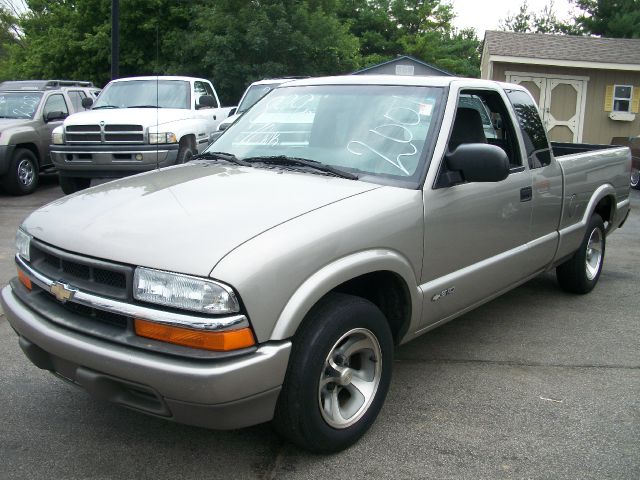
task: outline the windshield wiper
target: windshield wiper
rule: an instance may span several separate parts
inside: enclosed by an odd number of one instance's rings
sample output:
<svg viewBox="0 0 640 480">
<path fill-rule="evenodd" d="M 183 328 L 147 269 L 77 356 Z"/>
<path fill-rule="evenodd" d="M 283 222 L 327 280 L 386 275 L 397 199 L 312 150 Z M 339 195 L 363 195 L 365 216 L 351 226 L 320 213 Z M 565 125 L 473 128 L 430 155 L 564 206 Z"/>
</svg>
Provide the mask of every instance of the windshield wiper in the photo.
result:
<svg viewBox="0 0 640 480">
<path fill-rule="evenodd" d="M 276 165 L 280 165 L 298 167 L 308 167 L 325 173 L 329 173 L 342 178 L 353 180 L 357 180 L 359 177 L 354 174 L 329 165 L 327 165 L 317 161 L 298 157 L 291 157 L 283 155 L 276 156 L 263 156 L 249 157 L 244 159 L 245 162 L 254 163 L 260 163 Z"/>
<path fill-rule="evenodd" d="M 115 108 L 119 108 L 118 106 L 114 105 L 102 105 L 94 107 L 93 106 L 92 110 L 100 109 Z"/>
<path fill-rule="evenodd" d="M 131 106 L 126 107 L 128 108 L 163 108 L 162 106 L 152 105 L 135 105 Z"/>
<path fill-rule="evenodd" d="M 222 160 L 230 162 L 238 165 L 251 167 L 252 165 L 248 162 L 245 161 L 238 158 L 234 155 L 230 153 L 224 152 L 203 152 L 205 153 L 194 155 L 191 160 L 203 159 L 208 160 Z"/>
</svg>

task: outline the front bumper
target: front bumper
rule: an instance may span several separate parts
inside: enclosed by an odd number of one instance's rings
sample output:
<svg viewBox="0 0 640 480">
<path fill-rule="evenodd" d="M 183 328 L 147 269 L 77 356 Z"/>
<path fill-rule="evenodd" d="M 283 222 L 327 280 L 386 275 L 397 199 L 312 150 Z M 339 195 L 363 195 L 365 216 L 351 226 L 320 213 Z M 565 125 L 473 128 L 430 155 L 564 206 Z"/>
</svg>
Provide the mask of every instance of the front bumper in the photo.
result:
<svg viewBox="0 0 640 480">
<path fill-rule="evenodd" d="M 31 309 L 16 296 L 10 285 L 1 291 L 0 301 L 9 322 L 20 337 L 20 346 L 35 365 L 48 370 L 82 387 L 95 396 L 149 414 L 164 417 L 175 422 L 217 429 L 239 428 L 268 421 L 272 418 L 280 389 L 285 375 L 291 347 L 289 341 L 262 345 L 255 352 L 240 357 L 208 361 L 180 358 L 127 347 L 67 329 L 51 322 Z"/>
<path fill-rule="evenodd" d="M 178 144 L 140 145 L 125 145 L 97 144 L 95 145 L 50 145 L 51 155 L 54 166 L 62 172 L 73 172 L 74 176 L 89 176 L 93 177 L 102 176 L 119 176 L 147 171 L 175 164 L 179 148 Z M 142 157 L 136 161 L 136 156 Z"/>
</svg>

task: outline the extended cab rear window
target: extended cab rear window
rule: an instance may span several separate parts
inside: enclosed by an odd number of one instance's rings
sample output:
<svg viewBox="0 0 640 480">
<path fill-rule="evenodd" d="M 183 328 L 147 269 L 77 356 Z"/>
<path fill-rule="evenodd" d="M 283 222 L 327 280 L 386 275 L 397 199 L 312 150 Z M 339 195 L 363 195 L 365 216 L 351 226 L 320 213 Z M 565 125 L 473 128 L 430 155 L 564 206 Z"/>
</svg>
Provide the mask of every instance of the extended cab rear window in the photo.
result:
<svg viewBox="0 0 640 480">
<path fill-rule="evenodd" d="M 507 95 L 516 113 L 518 119 L 522 134 L 530 168 L 540 168 L 549 165 L 551 161 L 550 148 L 544 127 L 541 120 L 537 107 L 533 100 L 526 92 L 518 90 L 506 90 Z"/>
</svg>

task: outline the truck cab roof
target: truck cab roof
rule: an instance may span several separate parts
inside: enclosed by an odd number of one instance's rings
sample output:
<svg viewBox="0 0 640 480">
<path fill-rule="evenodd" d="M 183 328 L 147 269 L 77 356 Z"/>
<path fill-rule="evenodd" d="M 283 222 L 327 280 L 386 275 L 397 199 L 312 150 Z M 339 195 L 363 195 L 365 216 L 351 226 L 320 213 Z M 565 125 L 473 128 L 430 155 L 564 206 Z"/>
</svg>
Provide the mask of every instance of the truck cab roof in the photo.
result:
<svg viewBox="0 0 640 480">
<path fill-rule="evenodd" d="M 459 82 L 463 82 L 467 87 L 476 88 L 494 88 L 507 85 L 499 82 L 488 80 L 459 77 L 431 76 L 408 76 L 386 75 L 346 75 L 342 76 L 334 76 L 310 78 L 288 81 L 285 87 L 296 86 L 331 85 L 331 84 L 340 85 L 399 85 L 416 86 L 447 87 Z"/>
<path fill-rule="evenodd" d="M 61 80 L 22 80 L 20 81 L 5 81 L 0 83 L 0 91 L 34 91 L 57 90 L 66 87 L 86 87 L 84 88 L 94 87 L 93 83 L 89 81 Z"/>
<path fill-rule="evenodd" d="M 202 81 L 209 82 L 209 80 L 202 78 L 183 76 L 138 76 L 134 77 L 121 78 L 113 80 L 112 79 L 112 83 L 119 82 L 135 81 L 148 80 L 170 80 L 193 81 Z"/>
</svg>

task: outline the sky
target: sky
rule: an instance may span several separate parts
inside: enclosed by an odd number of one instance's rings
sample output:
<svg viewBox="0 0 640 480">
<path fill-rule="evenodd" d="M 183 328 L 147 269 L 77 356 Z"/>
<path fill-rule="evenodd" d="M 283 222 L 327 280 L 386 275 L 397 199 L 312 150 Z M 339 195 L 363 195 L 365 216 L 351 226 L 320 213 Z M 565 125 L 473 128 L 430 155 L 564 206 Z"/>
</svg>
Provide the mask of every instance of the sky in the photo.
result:
<svg viewBox="0 0 640 480">
<path fill-rule="evenodd" d="M 449 0 L 453 5 L 457 16 L 453 23 L 459 29 L 471 27 L 475 28 L 479 39 L 484 39 L 484 30 L 496 30 L 500 21 L 508 16 L 516 15 L 523 0 Z M 568 0 L 555 0 L 553 9 L 556 15 L 560 19 L 564 19 L 568 17 L 568 13 L 571 8 Z M 530 12 L 540 12 L 550 0 L 527 0 Z"/>
</svg>

